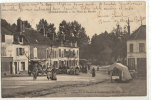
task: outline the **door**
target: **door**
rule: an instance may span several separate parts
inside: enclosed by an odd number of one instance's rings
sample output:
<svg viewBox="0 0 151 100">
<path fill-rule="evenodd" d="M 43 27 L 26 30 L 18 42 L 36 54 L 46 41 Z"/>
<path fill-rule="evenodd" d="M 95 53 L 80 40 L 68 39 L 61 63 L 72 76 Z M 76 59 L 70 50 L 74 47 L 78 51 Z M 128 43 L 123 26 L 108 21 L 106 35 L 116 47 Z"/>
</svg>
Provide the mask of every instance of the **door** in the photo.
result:
<svg viewBox="0 0 151 100">
<path fill-rule="evenodd" d="M 129 70 L 135 70 L 135 58 L 128 58 L 128 66 Z"/>
<path fill-rule="evenodd" d="M 17 62 L 14 62 L 15 68 L 15 74 L 17 74 Z"/>
<path fill-rule="evenodd" d="M 22 71 L 25 71 L 25 62 L 21 62 L 21 65 Z"/>
<path fill-rule="evenodd" d="M 10 62 L 10 74 L 12 74 L 13 70 L 12 66 L 12 62 Z"/>
<path fill-rule="evenodd" d="M 137 61 L 137 70 L 139 75 L 147 77 L 146 76 L 146 58 L 138 58 Z"/>
</svg>

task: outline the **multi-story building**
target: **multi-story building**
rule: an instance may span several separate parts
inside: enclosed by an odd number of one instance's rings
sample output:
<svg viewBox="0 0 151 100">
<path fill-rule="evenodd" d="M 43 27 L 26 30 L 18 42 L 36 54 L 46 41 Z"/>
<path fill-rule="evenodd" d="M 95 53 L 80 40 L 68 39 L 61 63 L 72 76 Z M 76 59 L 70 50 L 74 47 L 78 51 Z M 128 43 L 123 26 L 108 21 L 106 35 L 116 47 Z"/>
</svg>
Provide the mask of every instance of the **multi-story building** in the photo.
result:
<svg viewBox="0 0 151 100">
<path fill-rule="evenodd" d="M 132 33 L 128 41 L 127 42 L 127 63 L 129 70 L 134 70 L 139 74 L 137 75 L 141 75 L 146 76 L 146 25 L 141 25 L 137 30 Z"/>
<path fill-rule="evenodd" d="M 78 66 L 79 64 L 79 48 L 77 47 L 77 43 L 59 43 L 55 41 L 50 40 L 50 37 L 48 37 L 44 34 L 39 33 L 39 32 L 34 30 L 30 28 L 26 28 L 23 21 L 20 19 L 18 19 L 17 22 L 17 32 L 12 32 L 7 29 L 2 27 L 1 34 L 2 32 L 2 46 L 1 50 L 2 60 L 2 74 L 19 74 L 22 72 L 27 72 L 28 70 L 28 65 L 29 61 L 34 60 L 39 60 L 44 61 L 43 65 L 44 64 L 47 66 L 51 64 L 52 65 L 57 67 L 64 66 L 64 65 L 69 67 L 72 66 Z"/>
<path fill-rule="evenodd" d="M 58 67 L 65 66 L 69 67 L 72 66 L 78 66 L 79 64 L 79 48 L 77 47 L 77 43 L 71 43 L 69 44 L 63 44 L 59 46 L 55 47 L 57 46 L 54 46 L 47 48 L 47 58 L 48 62 L 50 59 L 51 64 L 52 64 L 57 67 L 60 68 Z"/>
<path fill-rule="evenodd" d="M 24 43 L 23 38 L 24 37 L 20 38 L 22 37 L 17 37 L 17 36 L 13 34 L 16 34 L 12 32 L 3 27 L 1 29 L 2 36 L 1 51 L 2 67 L 2 75 L 7 74 L 18 74 L 23 71 L 27 71 L 28 69 L 28 60 L 27 56 L 28 56 L 30 52 L 29 49 L 29 45 Z M 26 53 L 26 55 L 23 54 Z"/>
</svg>

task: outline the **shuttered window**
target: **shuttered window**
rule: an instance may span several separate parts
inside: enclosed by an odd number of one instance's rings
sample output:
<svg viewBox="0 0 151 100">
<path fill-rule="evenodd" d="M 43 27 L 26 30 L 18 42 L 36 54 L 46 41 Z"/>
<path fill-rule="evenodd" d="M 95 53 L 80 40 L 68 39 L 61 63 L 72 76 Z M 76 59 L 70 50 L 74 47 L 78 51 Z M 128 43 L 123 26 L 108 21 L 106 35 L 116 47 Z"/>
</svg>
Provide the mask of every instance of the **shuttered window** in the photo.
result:
<svg viewBox="0 0 151 100">
<path fill-rule="evenodd" d="M 59 57 L 61 57 L 61 49 L 59 49 Z"/>
<path fill-rule="evenodd" d="M 24 51 L 25 53 L 24 48 L 16 48 L 16 54 L 17 56 L 24 55 Z"/>
<path fill-rule="evenodd" d="M 19 56 L 19 48 L 16 48 L 16 55 Z"/>
<path fill-rule="evenodd" d="M 145 52 L 145 44 L 143 43 L 139 43 L 139 52 Z"/>
<path fill-rule="evenodd" d="M 133 52 L 133 44 L 130 44 L 130 52 Z"/>
</svg>

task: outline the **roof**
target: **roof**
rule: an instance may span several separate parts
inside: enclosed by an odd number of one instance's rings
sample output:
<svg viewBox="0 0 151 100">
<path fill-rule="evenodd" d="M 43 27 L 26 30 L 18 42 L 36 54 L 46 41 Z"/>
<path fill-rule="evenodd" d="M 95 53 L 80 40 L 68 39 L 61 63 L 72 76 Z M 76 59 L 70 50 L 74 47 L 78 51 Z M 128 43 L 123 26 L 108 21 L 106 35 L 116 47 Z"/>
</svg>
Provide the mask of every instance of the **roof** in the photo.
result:
<svg viewBox="0 0 151 100">
<path fill-rule="evenodd" d="M 30 44 L 45 45 L 52 45 L 57 47 L 61 46 L 60 43 L 61 42 L 55 41 L 53 41 L 48 37 L 43 36 L 42 34 L 35 30 L 31 29 L 25 29 L 25 32 L 22 32 L 21 34 L 18 32 L 13 32 L 9 30 L 4 27 L 1 28 L 1 33 L 3 34 L 14 35 L 14 44 L 19 44 L 18 37 L 22 36 L 24 40 L 24 44 Z M 68 45 L 64 44 L 63 47 L 71 47 L 73 46 L 69 46 L 69 42 Z"/>
<path fill-rule="evenodd" d="M 8 35 L 13 35 L 13 32 L 9 30 L 4 27 L 1 27 L 1 34 L 5 35 L 3 34 Z"/>
<path fill-rule="evenodd" d="M 130 40 L 146 40 L 146 25 L 141 25 L 137 30 L 132 33 L 129 39 Z"/>
<path fill-rule="evenodd" d="M 47 37 L 44 37 L 42 34 L 37 31 L 30 29 L 26 29 L 25 32 L 22 33 L 22 36 L 24 36 L 28 43 L 31 44 L 38 44 L 49 45 L 53 42 Z"/>
</svg>

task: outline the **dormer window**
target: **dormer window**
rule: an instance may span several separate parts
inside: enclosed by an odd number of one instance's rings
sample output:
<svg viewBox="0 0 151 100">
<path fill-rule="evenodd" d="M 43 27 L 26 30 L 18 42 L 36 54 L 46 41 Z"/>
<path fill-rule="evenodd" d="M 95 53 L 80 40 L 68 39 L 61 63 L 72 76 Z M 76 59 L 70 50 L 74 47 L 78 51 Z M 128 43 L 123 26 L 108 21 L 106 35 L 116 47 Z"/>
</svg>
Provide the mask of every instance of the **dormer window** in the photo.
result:
<svg viewBox="0 0 151 100">
<path fill-rule="evenodd" d="M 23 37 L 21 35 L 19 38 L 19 43 L 22 44 L 23 42 Z"/>
<path fill-rule="evenodd" d="M 19 42 L 22 42 L 22 37 L 20 37 L 19 40 Z"/>
</svg>

